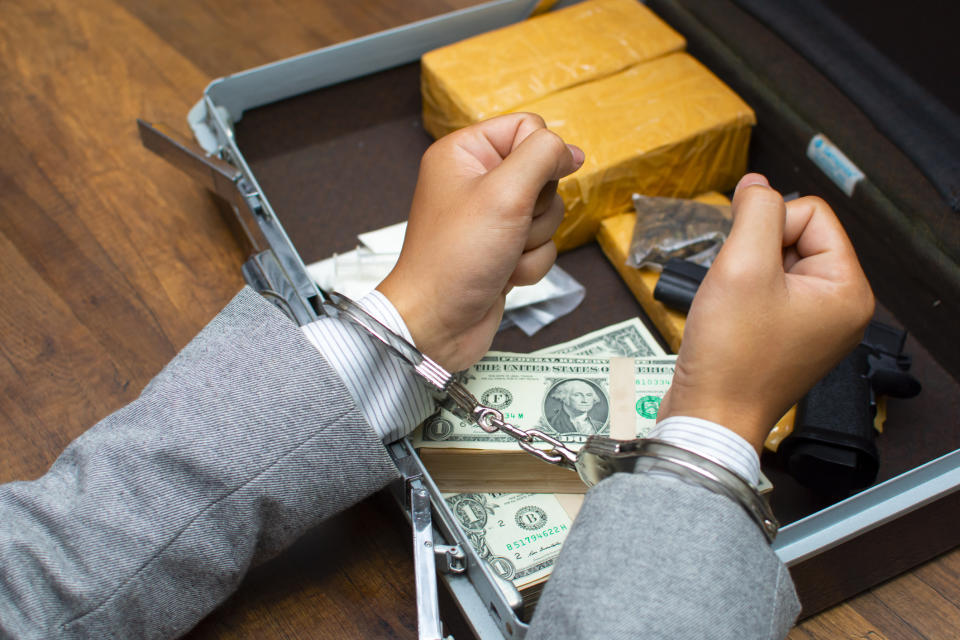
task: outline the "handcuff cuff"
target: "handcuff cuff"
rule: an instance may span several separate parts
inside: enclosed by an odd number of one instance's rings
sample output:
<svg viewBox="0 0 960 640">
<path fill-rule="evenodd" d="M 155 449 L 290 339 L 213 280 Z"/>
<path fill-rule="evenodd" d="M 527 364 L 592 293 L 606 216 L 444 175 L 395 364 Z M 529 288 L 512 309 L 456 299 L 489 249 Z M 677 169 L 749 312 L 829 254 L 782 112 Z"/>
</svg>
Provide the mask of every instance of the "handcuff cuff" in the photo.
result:
<svg viewBox="0 0 960 640">
<path fill-rule="evenodd" d="M 616 472 L 652 471 L 673 475 L 689 483 L 701 486 L 715 493 L 726 496 L 739 504 L 758 525 L 769 543 L 776 537 L 779 525 L 767 501 L 752 484 L 734 472 L 703 456 L 671 443 L 655 439 L 618 440 L 593 434 L 576 452 L 562 442 L 538 429 L 522 429 L 505 421 L 501 411 L 484 405 L 449 372 L 349 298 L 337 292 L 329 292 L 323 304 L 333 317 L 342 316 L 364 330 L 384 345 L 389 352 L 408 365 L 437 392 L 444 394 L 478 426 L 487 433 L 501 432 L 515 439 L 520 448 L 543 461 L 577 472 L 582 481 L 590 488 Z M 534 445 L 539 441 L 551 447 L 542 449 Z"/>
</svg>

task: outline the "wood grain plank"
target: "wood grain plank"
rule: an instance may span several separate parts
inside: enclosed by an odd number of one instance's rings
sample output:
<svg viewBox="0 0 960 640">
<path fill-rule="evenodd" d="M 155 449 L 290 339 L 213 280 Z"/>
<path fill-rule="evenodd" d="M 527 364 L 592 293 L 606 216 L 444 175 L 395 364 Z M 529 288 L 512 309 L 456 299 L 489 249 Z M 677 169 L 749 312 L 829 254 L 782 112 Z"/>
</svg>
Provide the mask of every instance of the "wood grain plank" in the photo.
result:
<svg viewBox="0 0 960 640">
<path fill-rule="evenodd" d="M 133 0 L 126 5 L 131 12 L 156 31 L 158 35 L 184 54 L 211 77 L 217 77 L 309 51 L 324 46 L 478 4 L 482 0 L 406 0 L 399 2 L 388 0 L 327 0 L 321 3 L 302 0 L 279 0 L 239 4 L 217 0 L 183 1 L 160 3 L 149 0 Z"/>
<path fill-rule="evenodd" d="M 915 569 L 912 573 L 941 596 L 955 605 L 960 602 L 960 549 L 957 549 L 942 556 Z"/>
<path fill-rule="evenodd" d="M 4 301 L 2 350 L 6 366 L 0 369 L 0 384 L 6 393 L 0 411 L 7 418 L 0 427 L 3 450 L 0 481 L 40 476 L 69 441 L 101 418 L 133 399 L 147 382 L 239 288 L 237 247 L 219 218 L 196 214 L 215 211 L 208 195 L 141 149 L 133 124 L 138 115 L 181 118 L 189 104 L 185 94 L 199 92 L 207 79 L 197 69 L 113 3 L 101 0 L 72 2 L 42 1 L 4 4 L 0 31 L 0 185 L 0 262 L 4 267 L 0 298 Z M 159 67 L 172 75 L 157 74 Z"/>
<path fill-rule="evenodd" d="M 239 285 L 239 278 L 220 286 L 224 272 L 235 270 L 237 255 L 227 228 L 215 217 L 197 216 L 183 205 L 212 210 L 207 194 L 143 151 L 135 134 L 134 119 L 139 115 L 150 117 L 178 112 L 178 120 L 190 104 L 180 96 L 181 86 L 156 75 L 157 61 L 198 92 L 206 79 L 112 3 L 96 2 L 48 3 L 44 12 L 7 12 L 2 35 L 13 55 L 3 61 L 23 76 L 23 82 L 5 84 L 3 123 L 7 153 L 0 161 L 0 171 L 11 176 L 25 197 L 38 203 L 47 216 L 25 215 L 17 205 L 4 218 L 4 231 L 30 250 L 26 253 L 84 321 L 97 324 L 112 349 L 125 352 L 125 361 L 135 361 L 144 349 L 168 357 L 196 332 L 196 324 L 184 310 L 193 307 L 209 318 Z M 45 30 L 54 42 L 67 42 L 75 55 L 46 59 L 31 53 L 38 45 L 34 33 Z M 136 334 L 112 336 L 119 321 L 138 327 Z M 84 287 L 75 286 L 74 277 L 86 269 L 94 269 Z M 145 381 L 156 369 L 136 369 L 137 379 Z M 82 66 L 89 55 L 95 56 L 97 72 Z M 21 158 L 42 159 L 33 168 Z M 159 171 L 159 184 L 150 178 Z M 181 313 L 163 313 L 172 307 Z"/>
<path fill-rule="evenodd" d="M 804 622 L 793 630 L 788 637 L 792 640 L 799 640 L 808 638 L 812 640 L 834 640 L 840 638 L 844 638 L 860 640 L 897 640 L 905 637 L 900 635 L 892 636 L 885 635 L 874 623 L 864 617 L 854 608 L 847 604 L 841 604 L 819 615 Z"/>
<path fill-rule="evenodd" d="M 846 604 L 892 640 L 927 640 L 916 625 L 916 617 L 908 612 L 906 616 L 902 616 L 888 607 L 885 603 L 876 596 L 875 589 L 849 600 Z"/>
<path fill-rule="evenodd" d="M 956 638 L 960 632 L 960 607 L 943 596 L 915 575 L 906 574 L 877 587 L 872 592 L 876 598 L 902 619 L 909 619 L 911 626 L 917 629 L 922 636 L 932 640 L 939 639 Z"/>
<path fill-rule="evenodd" d="M 94 422 L 111 410 L 107 395 L 124 395 L 126 382 L 109 356 L 86 327 L 78 323 L 70 308 L 46 285 L 42 278 L 4 235 L 0 234 L 0 271 L 8 276 L 0 281 L 0 336 L 0 394 L 5 399 L 0 405 L 3 422 L 0 432 L 4 450 L 17 455 L 5 455 L 0 470 L 0 481 L 32 478 L 42 474 L 55 456 L 73 437 L 63 429 L 63 424 Z"/>
<path fill-rule="evenodd" d="M 801 626 L 796 626 L 789 631 L 787 635 L 787 640 L 819 640 L 812 635 L 806 630 Z"/>
</svg>

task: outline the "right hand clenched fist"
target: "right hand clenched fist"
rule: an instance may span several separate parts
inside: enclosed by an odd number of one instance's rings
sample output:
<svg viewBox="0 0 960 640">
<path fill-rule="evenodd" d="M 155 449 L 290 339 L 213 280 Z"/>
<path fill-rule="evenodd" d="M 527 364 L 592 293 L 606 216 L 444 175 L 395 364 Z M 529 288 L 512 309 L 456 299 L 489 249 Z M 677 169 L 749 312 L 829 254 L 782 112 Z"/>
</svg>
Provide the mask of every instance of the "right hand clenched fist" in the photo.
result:
<svg viewBox="0 0 960 640">
<path fill-rule="evenodd" d="M 804 197 L 785 204 L 779 193 L 770 188 L 764 176 L 749 174 L 740 181 L 733 200 L 734 221 L 731 233 L 699 289 L 689 313 L 673 383 L 661 407 L 659 418 L 682 415 L 712 420 L 740 434 L 759 451 L 766 435 L 778 419 L 858 343 L 874 309 L 873 295 L 846 234 L 831 208 L 817 197 Z"/>
</svg>

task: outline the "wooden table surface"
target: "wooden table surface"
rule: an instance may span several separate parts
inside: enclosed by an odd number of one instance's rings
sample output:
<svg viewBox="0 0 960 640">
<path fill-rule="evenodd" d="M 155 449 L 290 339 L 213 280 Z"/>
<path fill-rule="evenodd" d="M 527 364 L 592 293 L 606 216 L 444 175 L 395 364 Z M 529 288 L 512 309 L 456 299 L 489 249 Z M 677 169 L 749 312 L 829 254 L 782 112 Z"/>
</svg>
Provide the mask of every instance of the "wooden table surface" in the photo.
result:
<svg viewBox="0 0 960 640">
<path fill-rule="evenodd" d="M 147 382 L 242 286 L 239 267 L 244 257 L 210 195 L 140 146 L 134 119 L 166 122 L 186 133 L 185 115 L 210 80 L 246 68 L 470 4 L 471 0 L 355 0 L 228 2 L 221 0 L 127 0 L 4 0 L 0 5 L 0 319 L 0 414 L 0 481 L 33 479 L 41 475 L 69 442 L 92 424 L 135 398 Z M 190 633 L 193 638 L 414 638 L 416 621 L 407 527 L 391 501 L 378 494 L 323 526 L 277 560 L 253 571 L 237 594 Z M 802 623 L 790 638 L 949 638 L 960 634 L 960 549 Z"/>
</svg>

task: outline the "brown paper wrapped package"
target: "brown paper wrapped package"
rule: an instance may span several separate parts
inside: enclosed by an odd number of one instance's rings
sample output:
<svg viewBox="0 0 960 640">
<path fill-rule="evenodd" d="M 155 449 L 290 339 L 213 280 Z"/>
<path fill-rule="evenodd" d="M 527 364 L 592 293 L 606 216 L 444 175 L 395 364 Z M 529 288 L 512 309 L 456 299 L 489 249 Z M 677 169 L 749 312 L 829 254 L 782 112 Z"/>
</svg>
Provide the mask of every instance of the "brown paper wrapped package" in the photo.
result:
<svg viewBox="0 0 960 640">
<path fill-rule="evenodd" d="M 464 126 L 513 110 L 559 90 L 613 74 L 638 63 L 684 49 L 685 40 L 637 0 L 590 0 L 576 5 L 481 35 L 429 52 L 422 57 L 421 88 L 425 129 L 436 138 Z"/>
<path fill-rule="evenodd" d="M 750 132 L 755 120 L 753 112 L 738 96 L 696 60 L 682 52 L 644 63 L 618 74 L 555 94 L 523 107 L 543 116 L 550 128 L 586 152 L 586 161 L 577 172 L 561 181 L 558 190 L 566 205 L 566 215 L 554 238 L 561 252 L 593 240 L 604 216 L 629 206 L 632 193 L 670 197 L 689 197 L 709 190 L 724 191 L 732 188 L 745 170 Z"/>
</svg>

